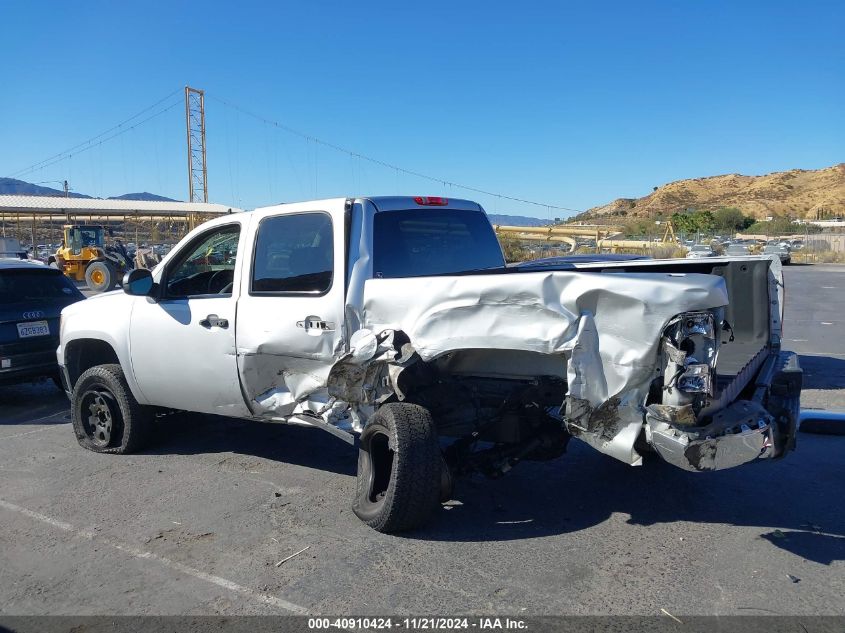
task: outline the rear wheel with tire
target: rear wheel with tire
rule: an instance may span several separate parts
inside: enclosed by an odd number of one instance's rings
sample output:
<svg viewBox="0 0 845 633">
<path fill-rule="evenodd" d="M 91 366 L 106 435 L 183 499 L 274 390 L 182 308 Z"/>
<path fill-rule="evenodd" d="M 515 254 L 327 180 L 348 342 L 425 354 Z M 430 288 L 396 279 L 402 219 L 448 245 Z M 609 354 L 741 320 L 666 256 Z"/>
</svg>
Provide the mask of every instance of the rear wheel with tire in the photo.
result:
<svg viewBox="0 0 845 633">
<path fill-rule="evenodd" d="M 98 292 L 103 292 L 113 290 L 117 282 L 117 273 L 115 268 L 110 262 L 104 261 L 94 261 L 89 264 L 85 271 L 85 279 L 88 286 L 91 290 Z"/>
<path fill-rule="evenodd" d="M 443 461 L 432 417 L 427 409 L 413 404 L 391 403 L 380 407 L 361 433 L 356 492 L 352 510 L 360 519 L 378 531 L 388 533 L 413 529 L 425 523 L 439 506 L 442 487 L 442 473 Z"/>
<path fill-rule="evenodd" d="M 79 444 L 85 448 L 95 452 L 121 454 L 136 452 L 144 447 L 150 436 L 154 419 L 153 411 L 139 404 L 131 393 L 120 365 L 108 364 L 91 367 L 81 375 L 74 386 L 71 401 L 72 424 Z"/>
</svg>

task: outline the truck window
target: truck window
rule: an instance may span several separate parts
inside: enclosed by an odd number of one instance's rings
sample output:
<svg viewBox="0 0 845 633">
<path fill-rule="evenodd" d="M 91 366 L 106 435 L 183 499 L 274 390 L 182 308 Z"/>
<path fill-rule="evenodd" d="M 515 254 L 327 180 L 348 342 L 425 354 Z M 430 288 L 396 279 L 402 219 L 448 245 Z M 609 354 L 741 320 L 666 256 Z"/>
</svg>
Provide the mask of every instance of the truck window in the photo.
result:
<svg viewBox="0 0 845 633">
<path fill-rule="evenodd" d="M 466 272 L 477 270 L 503 267 L 505 263 L 499 243 L 485 214 L 481 211 L 446 209 L 416 209 L 412 210 L 377 212 L 374 217 L 374 277 L 379 278 L 411 277 Z"/>
<path fill-rule="evenodd" d="M 240 233 L 240 224 L 217 227 L 198 237 L 198 241 L 194 241 L 167 271 L 166 294 L 167 298 L 176 298 L 206 295 L 231 294 Z"/>
<path fill-rule="evenodd" d="M 331 216 L 322 212 L 267 217 L 260 222 L 255 249 L 251 286 L 251 293 L 324 293 L 331 287 L 333 276 L 333 240 Z"/>
</svg>

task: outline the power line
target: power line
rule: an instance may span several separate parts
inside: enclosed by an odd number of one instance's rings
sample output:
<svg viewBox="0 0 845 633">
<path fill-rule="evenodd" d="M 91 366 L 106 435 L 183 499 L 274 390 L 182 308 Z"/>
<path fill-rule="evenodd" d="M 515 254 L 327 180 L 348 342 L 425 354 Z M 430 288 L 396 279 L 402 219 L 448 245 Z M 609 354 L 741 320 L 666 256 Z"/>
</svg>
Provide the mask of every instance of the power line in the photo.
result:
<svg viewBox="0 0 845 633">
<path fill-rule="evenodd" d="M 245 115 L 304 139 L 359 159 L 399 172 L 433 182 L 497 198 L 540 207 L 549 210 L 553 209 L 574 212 L 578 212 L 582 210 L 529 200 L 486 190 L 425 174 L 380 160 L 337 145 L 249 111 L 227 100 L 208 94 L 206 96 Z"/>
<path fill-rule="evenodd" d="M 74 146 L 11 174 L 12 178 L 53 165 L 71 156 L 75 153 L 80 153 L 109 140 L 152 119 L 175 106 L 174 104 L 152 116 L 107 138 L 102 138 L 112 132 L 121 128 L 179 93 L 182 89 L 177 89 L 161 99 L 125 120 L 93 137 Z M 94 142 L 101 139 L 99 143 Z"/>
<path fill-rule="evenodd" d="M 23 175 L 30 172 L 39 171 L 70 158 L 77 154 L 79 154 L 99 146 L 106 142 L 124 134 L 165 113 L 182 104 L 181 99 L 163 109 L 129 127 L 122 128 L 121 130 L 94 143 L 81 148 L 74 152 L 58 155 L 54 160 L 34 166 L 18 172 L 14 175 Z"/>
</svg>

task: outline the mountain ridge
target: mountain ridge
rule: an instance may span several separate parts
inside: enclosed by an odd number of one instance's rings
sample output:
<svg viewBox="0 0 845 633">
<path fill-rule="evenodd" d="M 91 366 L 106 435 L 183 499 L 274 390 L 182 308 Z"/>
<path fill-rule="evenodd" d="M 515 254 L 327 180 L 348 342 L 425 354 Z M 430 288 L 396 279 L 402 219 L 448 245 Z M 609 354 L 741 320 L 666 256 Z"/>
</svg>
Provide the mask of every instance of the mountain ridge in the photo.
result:
<svg viewBox="0 0 845 633">
<path fill-rule="evenodd" d="M 17 179 L 0 177 L 0 195 L 24 195 L 42 197 L 48 196 L 65 197 L 65 191 Z M 140 192 L 136 193 L 129 193 L 118 196 L 114 196 L 104 199 L 113 200 L 159 201 L 176 202 L 174 199 L 147 192 Z M 81 199 L 98 199 L 93 196 L 76 192 L 69 192 L 66 197 Z"/>
</svg>

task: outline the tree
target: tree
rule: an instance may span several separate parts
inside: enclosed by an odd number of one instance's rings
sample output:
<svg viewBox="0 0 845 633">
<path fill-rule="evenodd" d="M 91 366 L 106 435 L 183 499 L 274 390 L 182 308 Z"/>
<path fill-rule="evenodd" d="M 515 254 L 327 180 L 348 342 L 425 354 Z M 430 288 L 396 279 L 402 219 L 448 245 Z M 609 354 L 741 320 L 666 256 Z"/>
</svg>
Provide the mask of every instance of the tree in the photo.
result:
<svg viewBox="0 0 845 633">
<path fill-rule="evenodd" d="M 731 207 L 724 207 L 717 210 L 713 215 L 715 226 L 715 230 L 720 233 L 733 233 L 744 229 L 752 224 L 754 220 L 744 215 L 740 209 Z"/>
<path fill-rule="evenodd" d="M 692 233 L 696 231 L 692 214 L 688 214 L 676 212 L 670 217 L 676 232 L 683 233 Z"/>
<path fill-rule="evenodd" d="M 746 229 L 749 234 L 767 235 L 773 236 L 800 233 L 814 233 L 821 232 L 821 227 L 809 224 L 793 224 L 791 219 L 786 216 L 776 216 L 770 221 L 759 221 L 752 224 Z"/>
<path fill-rule="evenodd" d="M 623 230 L 623 233 L 628 237 L 639 237 L 648 236 L 655 232 L 656 226 L 653 220 L 646 218 L 634 218 L 625 223 Z"/>
<path fill-rule="evenodd" d="M 715 227 L 715 220 L 713 214 L 709 211 L 696 211 L 693 216 L 697 231 L 704 233 L 711 233 Z"/>
<path fill-rule="evenodd" d="M 709 211 L 695 211 L 691 213 L 683 213 L 677 212 L 672 215 L 671 219 L 676 231 L 687 235 L 691 235 L 701 233 L 712 233 L 715 226 L 715 220 L 713 214 Z"/>
</svg>

